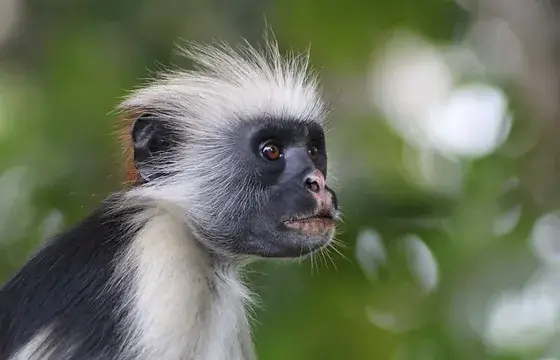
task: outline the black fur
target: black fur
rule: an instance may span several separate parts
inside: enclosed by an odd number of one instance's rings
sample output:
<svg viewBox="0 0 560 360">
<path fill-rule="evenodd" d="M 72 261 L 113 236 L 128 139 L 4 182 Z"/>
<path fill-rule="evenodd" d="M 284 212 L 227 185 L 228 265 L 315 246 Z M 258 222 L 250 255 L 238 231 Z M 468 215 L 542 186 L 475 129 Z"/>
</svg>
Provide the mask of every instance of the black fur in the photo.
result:
<svg viewBox="0 0 560 360">
<path fill-rule="evenodd" d="M 135 235 L 134 231 L 125 227 L 126 221 L 136 210 L 130 209 L 108 215 L 108 207 L 114 199 L 110 199 L 79 224 L 67 232 L 56 237 L 34 255 L 0 290 L 0 359 L 5 360 L 46 326 L 51 326 L 52 333 L 49 338 L 58 349 L 63 349 L 67 346 L 76 346 L 71 360 L 79 360 L 93 357 L 112 358 L 123 340 L 118 331 L 120 319 L 116 311 L 122 299 L 123 289 L 106 287 L 113 272 L 114 261 L 119 253 Z M 55 352 L 49 360 L 71 359 L 62 354 Z M 100 353 L 100 348 L 110 352 Z"/>
<path fill-rule="evenodd" d="M 162 176 L 169 175 L 169 173 L 162 172 L 162 167 L 152 163 L 156 159 L 160 159 L 164 158 L 163 154 L 172 152 L 174 148 L 174 144 L 178 142 L 180 137 L 172 128 L 169 123 L 165 121 L 166 115 L 155 111 L 148 113 L 144 113 L 135 120 L 132 126 L 131 133 L 132 145 L 134 152 L 134 164 L 140 176 L 139 182 L 144 183 Z"/>
</svg>

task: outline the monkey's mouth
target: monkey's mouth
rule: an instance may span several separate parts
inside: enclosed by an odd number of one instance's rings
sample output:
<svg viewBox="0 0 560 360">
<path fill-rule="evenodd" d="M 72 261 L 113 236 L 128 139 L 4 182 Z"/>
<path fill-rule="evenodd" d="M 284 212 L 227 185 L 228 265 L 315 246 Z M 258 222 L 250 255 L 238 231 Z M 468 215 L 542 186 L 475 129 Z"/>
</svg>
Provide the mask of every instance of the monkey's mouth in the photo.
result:
<svg viewBox="0 0 560 360">
<path fill-rule="evenodd" d="M 305 234 L 309 236 L 318 236 L 323 235 L 333 229 L 336 225 L 337 221 L 332 211 L 322 210 L 311 215 L 293 217 L 283 222 L 289 228 Z"/>
</svg>

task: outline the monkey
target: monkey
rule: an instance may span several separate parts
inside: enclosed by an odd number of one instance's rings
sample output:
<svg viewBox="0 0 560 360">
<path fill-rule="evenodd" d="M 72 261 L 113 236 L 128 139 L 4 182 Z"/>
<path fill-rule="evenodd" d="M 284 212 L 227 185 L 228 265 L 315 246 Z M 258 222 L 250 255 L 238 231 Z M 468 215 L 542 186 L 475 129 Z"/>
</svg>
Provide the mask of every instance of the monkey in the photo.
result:
<svg viewBox="0 0 560 360">
<path fill-rule="evenodd" d="M 248 312 L 255 298 L 243 279 L 243 269 L 255 260 L 296 259 L 308 256 L 331 245 L 341 216 L 335 191 L 327 185 L 327 159 L 325 125 L 330 110 L 321 92 L 317 73 L 310 67 L 309 52 L 281 54 L 277 40 L 268 37 L 263 47 L 252 46 L 247 41 L 235 47 L 224 42 L 202 43 L 191 42 L 178 51 L 195 64 L 191 70 L 167 69 L 124 96 L 114 110 L 123 117 L 128 185 L 110 194 L 83 220 L 48 240 L 27 261 L 0 289 L 0 360 L 256 360 Z"/>
</svg>

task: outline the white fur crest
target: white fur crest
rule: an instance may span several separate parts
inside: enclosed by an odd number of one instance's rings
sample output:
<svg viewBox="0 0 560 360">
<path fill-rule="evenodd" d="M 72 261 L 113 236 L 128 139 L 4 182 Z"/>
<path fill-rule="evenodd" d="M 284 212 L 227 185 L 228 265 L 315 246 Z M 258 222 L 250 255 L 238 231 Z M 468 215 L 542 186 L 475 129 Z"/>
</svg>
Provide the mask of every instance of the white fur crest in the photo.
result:
<svg viewBox="0 0 560 360">
<path fill-rule="evenodd" d="M 301 120 L 323 122 L 325 114 L 325 105 L 319 93 L 317 78 L 309 69 L 307 52 L 298 56 L 292 55 L 283 58 L 274 39 L 268 39 L 264 50 L 258 50 L 248 44 L 235 49 L 224 43 L 213 45 L 191 43 L 187 48 L 181 48 L 182 54 L 194 61 L 196 68 L 191 71 L 178 70 L 167 72 L 147 86 L 132 93 L 120 106 L 120 110 L 156 109 L 171 112 L 182 117 L 182 122 L 192 131 L 208 134 L 207 128 L 220 128 L 246 120 L 266 116 L 277 118 L 291 118 Z"/>
</svg>

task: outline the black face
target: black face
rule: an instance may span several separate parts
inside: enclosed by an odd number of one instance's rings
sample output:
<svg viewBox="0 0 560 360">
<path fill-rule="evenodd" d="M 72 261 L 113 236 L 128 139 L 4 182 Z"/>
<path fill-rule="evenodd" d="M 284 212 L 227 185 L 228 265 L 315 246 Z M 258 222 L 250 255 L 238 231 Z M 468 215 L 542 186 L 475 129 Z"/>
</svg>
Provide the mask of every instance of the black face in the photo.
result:
<svg viewBox="0 0 560 360">
<path fill-rule="evenodd" d="M 216 166 L 213 185 L 228 183 L 227 197 L 218 202 L 225 205 L 205 215 L 206 219 L 192 219 L 196 233 L 212 246 L 233 254 L 267 257 L 296 257 L 310 253 L 326 245 L 332 238 L 337 219 L 337 202 L 335 193 L 326 185 L 327 159 L 323 129 L 318 123 L 281 119 L 260 119 L 248 122 L 228 133 L 227 149 L 235 166 L 224 170 L 225 166 Z M 156 145 L 163 142 L 151 139 Z"/>
<path fill-rule="evenodd" d="M 262 189 L 264 200 L 259 202 L 257 211 L 253 212 L 246 220 L 247 229 L 245 238 L 240 242 L 239 252 L 267 257 L 297 257 L 319 249 L 330 241 L 333 235 L 336 218 L 337 203 L 335 194 L 326 184 L 325 179 L 327 172 L 327 158 L 323 128 L 318 123 L 274 119 L 264 120 L 260 119 L 253 124 L 248 124 L 238 133 L 246 135 L 239 139 L 237 147 L 246 151 L 247 169 L 252 169 L 252 176 Z"/>
</svg>

